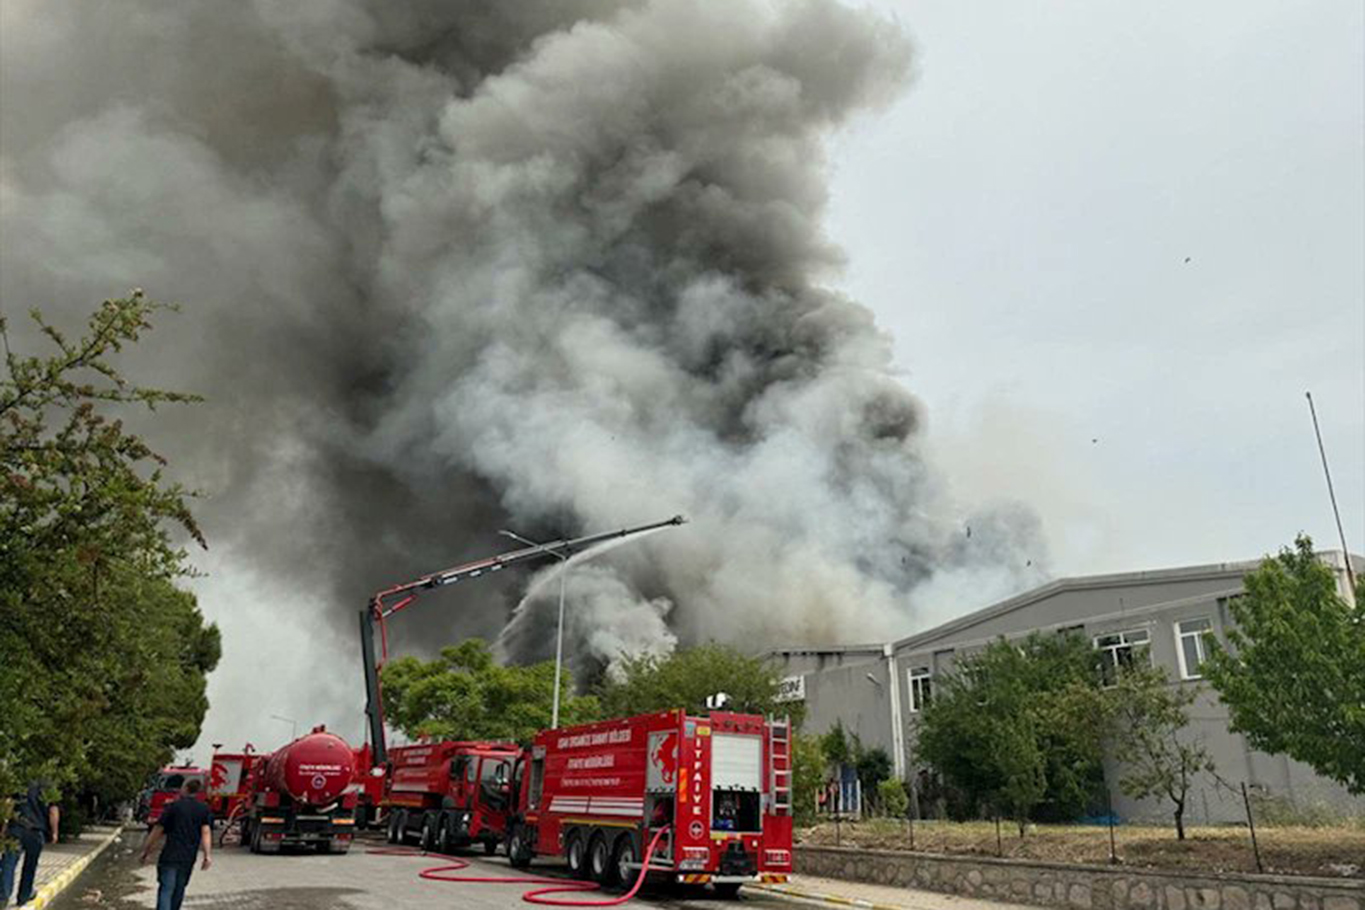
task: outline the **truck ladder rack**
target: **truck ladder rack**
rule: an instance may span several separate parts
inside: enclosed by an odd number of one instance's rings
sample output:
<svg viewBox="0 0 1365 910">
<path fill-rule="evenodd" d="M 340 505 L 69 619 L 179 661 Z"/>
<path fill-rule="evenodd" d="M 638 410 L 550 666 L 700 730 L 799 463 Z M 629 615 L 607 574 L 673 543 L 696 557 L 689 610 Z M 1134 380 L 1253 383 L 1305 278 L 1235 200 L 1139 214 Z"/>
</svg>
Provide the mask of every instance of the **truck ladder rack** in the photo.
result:
<svg viewBox="0 0 1365 910">
<path fill-rule="evenodd" d="M 792 781 L 791 726 L 789 717 L 771 719 L 769 723 L 770 765 L 770 790 L 772 794 L 774 815 L 790 815 L 792 811 Z"/>
</svg>

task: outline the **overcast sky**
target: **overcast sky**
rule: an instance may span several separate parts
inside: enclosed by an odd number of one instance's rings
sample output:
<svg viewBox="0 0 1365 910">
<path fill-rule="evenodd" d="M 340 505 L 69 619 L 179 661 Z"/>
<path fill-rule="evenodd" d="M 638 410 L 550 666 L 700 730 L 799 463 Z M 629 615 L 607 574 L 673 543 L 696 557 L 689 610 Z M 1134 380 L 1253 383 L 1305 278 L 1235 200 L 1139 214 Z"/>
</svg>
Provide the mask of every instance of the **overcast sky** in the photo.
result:
<svg viewBox="0 0 1365 910">
<path fill-rule="evenodd" d="M 1365 552 L 1365 95 L 1364 5 L 1354 0 L 1315 2 L 959 2 L 882 0 L 915 38 L 918 80 L 895 107 L 860 123 L 839 141 L 830 230 L 849 252 L 844 287 L 872 308 L 895 339 L 900 364 L 930 412 L 929 435 L 964 497 L 1014 496 L 1035 506 L 1045 521 L 1059 575 L 1254 558 L 1308 531 L 1320 546 L 1338 548 L 1304 392 L 1314 391 L 1351 550 Z"/>
</svg>

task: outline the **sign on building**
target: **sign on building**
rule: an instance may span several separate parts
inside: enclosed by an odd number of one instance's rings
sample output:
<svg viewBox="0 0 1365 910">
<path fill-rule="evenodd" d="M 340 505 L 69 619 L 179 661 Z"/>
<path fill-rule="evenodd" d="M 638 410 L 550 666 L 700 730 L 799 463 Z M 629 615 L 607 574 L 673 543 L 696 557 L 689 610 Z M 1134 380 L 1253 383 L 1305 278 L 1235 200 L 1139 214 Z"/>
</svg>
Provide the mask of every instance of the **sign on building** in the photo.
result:
<svg viewBox="0 0 1365 910">
<path fill-rule="evenodd" d="M 806 696 L 804 675 L 784 677 L 779 683 L 777 695 L 775 700 L 779 702 L 804 701 Z"/>
</svg>

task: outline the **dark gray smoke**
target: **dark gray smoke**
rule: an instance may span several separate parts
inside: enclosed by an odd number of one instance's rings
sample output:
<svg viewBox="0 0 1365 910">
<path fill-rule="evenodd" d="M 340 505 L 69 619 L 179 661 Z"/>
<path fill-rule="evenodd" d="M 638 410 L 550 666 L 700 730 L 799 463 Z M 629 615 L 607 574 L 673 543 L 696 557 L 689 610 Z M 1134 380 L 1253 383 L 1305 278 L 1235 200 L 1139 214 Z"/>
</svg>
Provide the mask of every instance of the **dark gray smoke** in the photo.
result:
<svg viewBox="0 0 1365 910">
<path fill-rule="evenodd" d="M 346 643 L 355 611 L 375 588 L 500 548 L 499 526 L 546 538 L 686 514 L 692 522 L 574 568 L 568 582 L 574 657 L 600 666 L 625 653 L 713 639 L 749 646 L 865 640 L 903 632 L 946 597 L 980 604 L 1042 569 L 1034 519 L 1009 509 L 975 517 L 958 512 L 921 453 L 922 409 L 890 368 L 890 344 L 865 309 L 831 289 L 842 259 L 821 226 L 826 193 L 825 139 L 859 113 L 889 101 L 908 81 L 909 44 L 892 22 L 824 0 L 452 2 L 448 0 L 124 0 L 7 0 L 2 9 L 0 297 L 11 314 L 33 304 L 73 313 L 134 285 L 186 307 L 151 336 L 153 365 L 138 361 L 137 375 L 210 396 L 157 438 L 180 473 L 211 494 L 201 508 L 210 540 L 228 548 L 234 568 L 278 592 L 269 608 Z M 507 575 L 409 613 L 394 629 L 400 647 L 432 647 L 462 634 L 498 635 L 513 658 L 545 655 L 558 580 Z M 298 611 L 324 601 L 326 622 Z M 224 602 L 220 614 L 261 606 Z"/>
</svg>

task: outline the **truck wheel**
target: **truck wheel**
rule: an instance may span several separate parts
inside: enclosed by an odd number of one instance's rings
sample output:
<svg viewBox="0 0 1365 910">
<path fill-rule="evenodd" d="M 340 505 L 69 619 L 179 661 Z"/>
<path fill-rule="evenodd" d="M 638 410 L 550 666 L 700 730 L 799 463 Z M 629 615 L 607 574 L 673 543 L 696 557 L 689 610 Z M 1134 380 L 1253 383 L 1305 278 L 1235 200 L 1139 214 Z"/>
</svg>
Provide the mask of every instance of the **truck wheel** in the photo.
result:
<svg viewBox="0 0 1365 910">
<path fill-rule="evenodd" d="M 391 813 L 388 820 L 387 829 L 387 835 L 386 839 L 389 844 L 398 844 L 400 841 L 400 835 L 398 825 L 398 813 Z"/>
<path fill-rule="evenodd" d="M 487 856 L 492 856 L 496 854 L 498 844 L 496 840 L 490 839 L 484 841 L 484 851 Z"/>
<path fill-rule="evenodd" d="M 407 810 L 400 810 L 397 814 L 395 822 L 397 833 L 397 839 L 396 843 L 403 844 L 407 843 L 408 831 L 408 814 Z"/>
<path fill-rule="evenodd" d="M 731 882 L 729 883 L 717 883 L 713 885 L 717 897 L 721 899 L 732 900 L 737 898 L 742 884 Z"/>
<path fill-rule="evenodd" d="M 436 827 L 437 821 L 436 816 L 432 813 L 426 813 L 423 818 L 420 839 L 420 847 L 425 852 L 434 852 L 436 845 Z"/>
<path fill-rule="evenodd" d="M 532 861 L 533 849 L 530 840 L 529 828 L 519 824 L 514 826 L 508 842 L 507 849 L 510 865 L 515 868 L 522 869 L 529 867 Z"/>
<path fill-rule="evenodd" d="M 565 849 L 566 859 L 570 875 L 577 879 L 587 879 L 587 875 L 585 859 L 586 850 L 584 841 L 580 832 L 576 831 L 570 834 Z"/>
<path fill-rule="evenodd" d="M 633 838 L 627 834 L 618 838 L 614 852 L 613 865 L 616 883 L 624 890 L 628 890 L 633 883 L 640 870 L 630 867 L 638 862 Z"/>
<path fill-rule="evenodd" d="M 447 814 L 442 813 L 438 822 L 438 831 L 436 839 L 436 846 L 437 852 L 448 854 L 453 852 L 453 839 L 451 829 L 454 820 Z"/>
<path fill-rule="evenodd" d="M 615 870 L 611 862 L 611 852 L 605 836 L 598 832 L 591 841 L 588 850 L 588 862 L 591 879 L 609 888 L 613 883 Z"/>
</svg>

